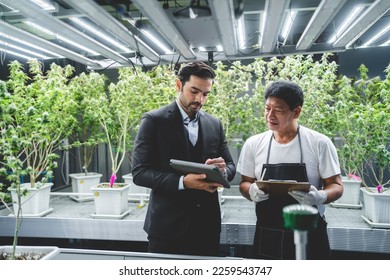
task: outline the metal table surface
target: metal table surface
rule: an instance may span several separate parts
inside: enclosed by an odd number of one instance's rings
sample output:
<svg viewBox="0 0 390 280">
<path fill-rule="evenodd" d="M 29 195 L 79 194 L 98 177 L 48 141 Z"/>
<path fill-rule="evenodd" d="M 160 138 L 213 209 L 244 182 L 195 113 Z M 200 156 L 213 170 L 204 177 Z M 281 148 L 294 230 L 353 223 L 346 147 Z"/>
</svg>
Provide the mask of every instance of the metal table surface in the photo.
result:
<svg viewBox="0 0 390 280">
<path fill-rule="evenodd" d="M 129 214 L 122 219 L 92 218 L 90 214 L 94 214 L 94 201 L 76 202 L 68 196 L 63 196 L 52 194 L 50 201 L 50 206 L 54 211 L 43 217 L 25 217 L 20 230 L 20 237 L 57 238 L 103 240 L 128 241 L 147 241 L 146 234 L 143 230 L 143 223 L 146 212 L 147 206 L 139 207 L 140 203 L 130 196 L 128 205 L 131 210 Z M 327 221 L 331 250 L 382 253 L 390 254 L 390 229 L 372 228 L 362 219 L 363 209 L 346 209 L 327 206 L 325 213 Z M 253 240 L 256 219 L 255 214 L 255 204 L 241 197 L 236 185 L 230 189 L 224 190 L 222 207 L 223 217 L 222 221 L 221 244 L 242 245 L 251 245 Z M 8 209 L 1 209 L 0 214 L 0 237 L 8 237 L 13 236 L 15 219 L 9 213 Z"/>
</svg>

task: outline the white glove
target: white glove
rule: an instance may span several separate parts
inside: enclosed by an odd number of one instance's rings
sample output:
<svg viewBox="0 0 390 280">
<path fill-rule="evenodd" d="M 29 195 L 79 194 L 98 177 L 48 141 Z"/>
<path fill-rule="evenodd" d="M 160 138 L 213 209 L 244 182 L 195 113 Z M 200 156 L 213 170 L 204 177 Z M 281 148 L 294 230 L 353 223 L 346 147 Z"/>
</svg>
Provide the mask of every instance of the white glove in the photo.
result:
<svg viewBox="0 0 390 280">
<path fill-rule="evenodd" d="M 290 195 L 301 204 L 304 204 L 312 206 L 314 205 L 318 206 L 324 204 L 327 199 L 327 195 L 325 191 L 323 190 L 319 190 L 311 184 L 309 192 L 297 191 L 293 191 L 289 192 Z"/>
<path fill-rule="evenodd" d="M 252 201 L 256 202 L 260 202 L 268 199 L 269 195 L 270 194 L 266 193 L 258 188 L 256 183 L 252 183 L 249 188 L 249 195 Z"/>
</svg>

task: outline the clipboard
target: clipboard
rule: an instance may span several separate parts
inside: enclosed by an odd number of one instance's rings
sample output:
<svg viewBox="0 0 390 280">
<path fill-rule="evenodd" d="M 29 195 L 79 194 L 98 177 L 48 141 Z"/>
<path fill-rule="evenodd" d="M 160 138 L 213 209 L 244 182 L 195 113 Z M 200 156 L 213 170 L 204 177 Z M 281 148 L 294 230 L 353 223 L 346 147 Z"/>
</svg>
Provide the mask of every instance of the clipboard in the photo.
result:
<svg viewBox="0 0 390 280">
<path fill-rule="evenodd" d="M 256 181 L 258 188 L 262 190 L 266 193 L 267 193 L 275 195 L 288 195 L 289 190 L 290 191 L 297 190 L 307 192 L 309 192 L 311 183 L 307 182 L 298 182 L 294 180 L 274 180 L 270 179 L 272 180 L 262 181 L 263 180 Z"/>
<path fill-rule="evenodd" d="M 170 166 L 171 166 L 177 171 L 185 175 L 186 174 L 190 173 L 201 174 L 206 174 L 206 177 L 207 176 L 205 180 L 211 182 L 216 182 L 222 184 L 224 188 L 230 188 L 230 184 L 229 183 L 224 177 L 219 168 L 214 165 L 210 165 L 199 163 L 174 159 L 170 159 Z"/>
</svg>

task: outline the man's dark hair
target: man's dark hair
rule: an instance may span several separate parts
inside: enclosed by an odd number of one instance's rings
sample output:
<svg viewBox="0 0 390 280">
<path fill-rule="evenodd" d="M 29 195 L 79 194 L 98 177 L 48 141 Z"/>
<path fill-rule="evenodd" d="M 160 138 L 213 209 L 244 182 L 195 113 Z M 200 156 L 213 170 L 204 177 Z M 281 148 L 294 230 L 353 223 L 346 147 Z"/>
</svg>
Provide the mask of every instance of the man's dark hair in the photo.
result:
<svg viewBox="0 0 390 280">
<path fill-rule="evenodd" d="M 183 86 L 190 78 L 191 75 L 197 76 L 197 77 L 205 79 L 210 79 L 214 80 L 215 76 L 214 70 L 208 65 L 206 63 L 202 62 L 191 62 L 182 66 L 178 74 L 178 78 L 181 82 Z"/>
<path fill-rule="evenodd" d="M 295 109 L 295 108 L 299 106 L 303 106 L 304 98 L 302 89 L 299 85 L 290 81 L 280 80 L 273 82 L 267 86 L 264 92 L 264 96 L 266 100 L 270 97 L 274 97 L 279 98 L 283 100 L 288 104 L 291 111 Z"/>
</svg>

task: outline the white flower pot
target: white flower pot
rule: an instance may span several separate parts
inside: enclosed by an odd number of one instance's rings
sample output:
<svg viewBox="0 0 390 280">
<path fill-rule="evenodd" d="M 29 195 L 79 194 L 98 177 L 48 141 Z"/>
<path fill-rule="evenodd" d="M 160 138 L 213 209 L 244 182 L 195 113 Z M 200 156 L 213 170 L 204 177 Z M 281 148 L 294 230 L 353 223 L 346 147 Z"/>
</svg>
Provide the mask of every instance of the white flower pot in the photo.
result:
<svg viewBox="0 0 390 280">
<path fill-rule="evenodd" d="M 130 185 L 130 191 L 129 189 L 130 195 L 130 199 L 133 201 L 139 201 L 140 203 L 137 208 L 141 208 L 146 205 L 144 200 L 148 200 L 148 195 L 150 194 L 151 190 L 150 188 L 139 186 L 134 183 L 132 174 L 127 174 L 122 176 L 122 179 L 123 177 L 125 183 Z M 142 195 L 145 194 L 147 195 Z"/>
<path fill-rule="evenodd" d="M 362 218 L 368 223 L 375 227 L 383 227 L 390 228 L 390 190 L 383 193 L 378 193 L 376 188 L 369 188 L 373 192 L 369 192 L 366 188 L 361 188 L 361 192 L 363 193 L 364 211 L 365 216 Z"/>
<path fill-rule="evenodd" d="M 22 214 L 24 217 L 29 216 L 42 216 L 46 215 L 54 209 L 49 208 L 50 197 L 50 193 L 53 183 L 46 183 L 42 185 L 41 183 L 35 183 L 35 187 L 31 188 L 31 183 L 22 183 L 21 186 L 21 190 L 27 190 L 27 193 L 21 197 L 21 202 Z M 19 208 L 18 205 L 18 201 L 16 189 L 10 188 L 13 204 L 13 208 L 16 215 Z"/>
<path fill-rule="evenodd" d="M 28 260 L 45 260 L 52 259 L 57 255 L 60 253 L 60 249 L 58 247 L 52 246 L 17 246 L 16 249 L 16 260 L 19 254 L 27 254 L 28 256 Z M 8 255 L 12 253 L 13 246 L 0 246 L 0 256 L 4 254 Z"/>
<path fill-rule="evenodd" d="M 340 198 L 332 203 L 332 206 L 336 207 L 355 208 L 361 208 L 362 204 L 360 202 L 360 193 L 361 181 L 359 181 L 342 176 L 342 181 L 344 189 L 343 194 Z"/>
<path fill-rule="evenodd" d="M 69 174 L 70 179 L 71 177 L 72 185 L 72 192 L 77 193 L 86 193 L 91 194 L 90 196 L 78 195 L 71 196 L 72 199 L 78 202 L 93 200 L 93 196 L 91 191 L 91 187 L 96 185 L 100 183 L 100 179 L 103 175 L 98 173 L 92 172 L 91 172 L 87 174 L 89 175 L 85 175 L 85 173 L 79 173 Z"/>
<path fill-rule="evenodd" d="M 132 174 L 127 174 L 122 176 L 123 179 L 125 184 L 129 184 L 130 186 L 130 191 L 129 189 L 130 194 L 150 194 L 150 190 L 149 188 L 136 185 L 133 181 L 133 177 Z"/>
<path fill-rule="evenodd" d="M 92 217 L 97 218 L 122 218 L 129 213 L 128 206 L 128 197 L 130 185 L 122 183 L 117 183 L 111 188 L 109 187 L 109 183 L 101 183 L 91 188 L 94 197 L 95 209 L 95 214 L 92 214 Z M 101 186 L 105 185 L 105 187 Z"/>
</svg>

